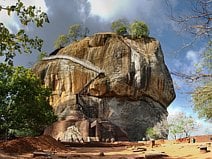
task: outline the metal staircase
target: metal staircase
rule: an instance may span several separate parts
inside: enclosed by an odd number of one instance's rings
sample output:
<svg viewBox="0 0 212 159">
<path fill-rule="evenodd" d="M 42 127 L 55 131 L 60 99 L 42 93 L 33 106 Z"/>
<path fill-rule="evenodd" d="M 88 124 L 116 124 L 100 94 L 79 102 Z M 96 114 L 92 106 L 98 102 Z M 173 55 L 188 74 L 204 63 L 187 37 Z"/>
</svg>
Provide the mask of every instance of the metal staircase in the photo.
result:
<svg viewBox="0 0 212 159">
<path fill-rule="evenodd" d="M 85 116 L 89 118 L 96 118 L 98 117 L 91 113 L 97 111 L 93 106 L 89 106 L 88 103 L 87 104 L 83 98 L 85 96 L 87 96 L 88 92 L 87 93 L 88 89 L 88 88 L 93 81 L 100 77 L 101 78 L 105 76 L 105 74 L 101 72 L 102 73 L 100 73 L 95 77 L 88 82 L 79 92 L 79 93 L 76 94 L 76 103 L 78 107 L 78 109 L 82 111 Z"/>
</svg>

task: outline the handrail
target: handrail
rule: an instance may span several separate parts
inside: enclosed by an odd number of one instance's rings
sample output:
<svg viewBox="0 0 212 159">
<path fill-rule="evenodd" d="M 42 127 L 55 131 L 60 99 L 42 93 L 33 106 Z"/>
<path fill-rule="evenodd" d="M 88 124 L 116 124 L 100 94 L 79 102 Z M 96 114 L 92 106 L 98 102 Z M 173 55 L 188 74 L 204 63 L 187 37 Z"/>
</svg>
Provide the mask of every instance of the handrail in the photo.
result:
<svg viewBox="0 0 212 159">
<path fill-rule="evenodd" d="M 104 73 L 104 70 L 103 70 L 98 67 L 94 65 L 90 62 L 86 60 L 82 60 L 75 57 L 64 55 L 55 55 L 53 56 L 45 57 L 41 60 L 44 61 L 59 59 L 69 60 L 73 62 L 81 65 L 85 67 L 86 68 L 98 73 Z"/>
<path fill-rule="evenodd" d="M 79 93 L 76 94 L 77 102 L 76 104 L 78 104 L 82 110 L 83 111 L 84 111 L 83 113 L 88 117 L 90 117 L 90 112 L 85 112 L 86 110 L 89 111 L 89 109 L 84 107 L 86 106 L 85 105 L 86 103 L 83 98 L 83 95 L 85 95 L 85 93 L 90 84 L 96 79 L 101 76 L 105 76 L 104 73 L 99 73 L 97 76 L 92 79 L 86 84 L 84 86 L 79 92 Z"/>
</svg>

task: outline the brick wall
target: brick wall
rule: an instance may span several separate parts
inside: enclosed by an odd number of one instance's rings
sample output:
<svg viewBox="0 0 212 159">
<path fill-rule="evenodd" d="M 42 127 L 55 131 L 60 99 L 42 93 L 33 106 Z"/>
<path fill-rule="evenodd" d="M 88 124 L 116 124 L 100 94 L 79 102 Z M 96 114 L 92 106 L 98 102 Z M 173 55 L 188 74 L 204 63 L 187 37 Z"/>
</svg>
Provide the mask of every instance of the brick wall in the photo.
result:
<svg viewBox="0 0 212 159">
<path fill-rule="evenodd" d="M 192 142 L 193 137 L 195 140 L 195 142 L 212 142 L 212 135 L 201 135 L 199 136 L 192 136 L 188 138 L 181 138 L 176 140 L 177 143 L 187 143 Z"/>
<path fill-rule="evenodd" d="M 212 142 L 212 135 L 202 135 L 201 136 L 197 136 L 193 137 L 196 139 L 196 142 Z"/>
</svg>

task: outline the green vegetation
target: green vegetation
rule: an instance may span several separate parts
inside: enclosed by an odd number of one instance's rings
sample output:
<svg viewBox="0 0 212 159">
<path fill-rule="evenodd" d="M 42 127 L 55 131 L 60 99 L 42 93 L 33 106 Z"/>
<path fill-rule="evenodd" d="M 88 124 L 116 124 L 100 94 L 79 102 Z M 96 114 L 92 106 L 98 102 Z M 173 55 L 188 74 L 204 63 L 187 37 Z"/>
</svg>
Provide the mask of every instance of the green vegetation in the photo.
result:
<svg viewBox="0 0 212 159">
<path fill-rule="evenodd" d="M 71 25 L 69 29 L 68 36 L 70 37 L 71 41 L 78 41 L 76 40 L 83 38 L 81 37 L 86 37 L 89 32 L 90 31 L 86 28 L 84 28 L 79 24 L 73 24 L 75 25 Z"/>
<path fill-rule="evenodd" d="M 4 64 L 0 64 L 0 115 L 1 113 L 0 122 L 0 131 L 6 134 L 11 130 L 15 130 L 21 132 L 31 132 L 27 135 L 33 135 L 40 134 L 44 129 L 48 125 L 56 120 L 56 118 L 53 113 L 51 106 L 49 105 L 49 101 L 50 91 L 42 85 L 40 80 L 28 69 L 21 67 L 15 67 Z"/>
<path fill-rule="evenodd" d="M 148 128 L 146 131 L 146 136 L 150 139 L 157 139 L 157 133 L 154 128 Z"/>
<path fill-rule="evenodd" d="M 168 123 L 169 128 L 169 132 L 173 137 L 175 139 L 178 137 L 189 137 L 191 132 L 195 130 L 197 125 L 197 124 L 194 119 L 190 116 L 189 117 L 187 116 L 183 113 L 179 113 L 174 116 L 171 116 L 168 121 L 169 125 Z"/>
<path fill-rule="evenodd" d="M 112 31 L 117 33 L 119 35 L 127 35 L 128 34 L 128 30 L 127 32 L 129 24 L 128 20 L 124 19 L 119 19 L 113 22 L 112 23 L 111 27 Z"/>
<path fill-rule="evenodd" d="M 208 120 L 212 119 L 212 82 L 210 81 L 211 82 L 207 82 L 201 86 L 197 87 L 192 95 L 193 98 L 194 108 L 195 111 L 198 112 L 199 117 L 202 118 L 206 118 Z"/>
<path fill-rule="evenodd" d="M 134 21 L 130 26 L 130 31 L 133 38 L 135 38 L 148 37 L 149 35 L 149 31 L 148 27 L 144 22 L 140 21 Z"/>
<path fill-rule="evenodd" d="M 208 46 L 204 52 L 203 54 L 202 61 L 203 61 L 200 65 L 200 67 L 199 72 L 197 77 L 200 78 L 200 76 L 206 76 L 204 77 L 205 78 L 201 77 L 201 84 L 197 87 L 195 89 L 193 93 L 192 92 L 192 97 L 194 105 L 194 109 L 198 114 L 200 118 L 204 118 L 208 120 L 212 119 L 212 83 L 211 79 L 212 75 L 212 50 L 211 45 L 212 47 L 212 42 L 209 42 Z"/>
<path fill-rule="evenodd" d="M 43 59 L 43 58 L 48 56 L 46 52 L 40 52 L 37 58 L 37 61 L 39 61 Z"/>
<path fill-rule="evenodd" d="M 128 35 L 130 32 L 130 34 L 132 37 L 133 38 L 137 38 L 148 37 L 149 35 L 149 30 L 147 25 L 142 21 L 134 21 L 133 23 L 129 24 L 128 20 L 124 19 L 119 19 L 113 22 L 112 23 L 111 27 L 112 31 L 117 33 L 119 35 Z"/>
<path fill-rule="evenodd" d="M 67 35 L 64 34 L 59 36 L 58 37 L 54 43 L 54 47 L 56 48 L 60 48 L 65 46 L 66 45 L 70 42 L 70 40 Z"/>
<path fill-rule="evenodd" d="M 21 29 L 16 33 L 11 33 L 7 27 L 2 23 L 0 23 L 0 56 L 4 56 L 5 58 L 5 62 L 6 62 L 11 65 L 13 65 L 13 59 L 17 52 L 20 53 L 24 52 L 27 53 L 31 53 L 31 49 L 36 49 L 41 52 L 43 42 L 44 41 L 37 37 L 33 38 L 29 37 L 26 33 L 25 30 Z M 19 0 L 18 1 L 15 5 L 9 6 L 0 6 L 0 10 L 1 12 L 6 11 L 9 16 L 12 12 L 16 13 L 22 25 L 27 25 L 32 22 L 33 23 L 38 27 L 42 27 L 44 23 L 45 22 L 49 22 L 48 18 L 46 13 L 42 12 L 41 10 L 37 10 L 35 6 L 33 6 L 25 7 L 23 3 Z"/>
<path fill-rule="evenodd" d="M 26 34 L 24 29 L 17 30 L 17 33 L 13 33 L 2 23 L 0 23 L 0 56 L 5 57 L 5 62 L 0 64 L 0 134 L 7 138 L 9 133 L 13 133 L 25 135 L 37 135 L 43 132 L 44 128 L 56 120 L 56 118 L 49 103 L 50 91 L 42 86 L 41 82 L 30 70 L 23 67 L 13 67 L 13 59 L 16 55 L 16 53 L 31 53 L 33 48 L 41 51 L 43 41 L 39 37 L 31 38 Z M 12 12 L 16 14 L 22 25 L 27 25 L 30 23 L 34 23 L 38 27 L 42 27 L 45 22 L 49 22 L 48 19 L 47 14 L 38 9 L 34 6 L 25 7 L 23 3 L 19 0 L 18 0 L 16 4 L 11 6 L 0 6 L 0 12 L 6 12 L 10 16 Z"/>
<path fill-rule="evenodd" d="M 130 32 L 132 37 L 135 38 L 148 37 L 149 35 L 149 31 L 148 27 L 144 22 L 140 21 L 134 21 L 130 26 L 127 19 L 119 19 L 111 23 L 111 30 L 115 32 L 119 35 L 120 35 L 124 36 L 130 34 L 127 32 Z M 71 42 L 73 42 L 83 38 L 84 37 L 86 37 L 89 33 L 89 29 L 79 24 L 73 24 L 75 25 L 71 25 L 69 29 L 67 34 L 63 34 L 58 36 L 54 43 L 54 47 L 57 49 L 65 46 Z"/>
<path fill-rule="evenodd" d="M 166 120 L 162 120 L 161 122 L 157 123 L 154 127 L 150 128 L 149 127 L 146 131 L 146 136 L 150 139 L 165 139 L 167 138 L 168 130 L 168 124 Z"/>
<path fill-rule="evenodd" d="M 86 27 L 81 26 L 83 25 L 77 24 L 73 24 L 75 25 L 71 25 L 68 31 L 68 34 L 65 34 L 58 36 L 59 37 L 55 40 L 54 45 L 55 48 L 60 48 L 65 46 L 71 42 L 76 41 L 82 38 L 87 36 L 89 33 L 89 29 Z"/>
</svg>

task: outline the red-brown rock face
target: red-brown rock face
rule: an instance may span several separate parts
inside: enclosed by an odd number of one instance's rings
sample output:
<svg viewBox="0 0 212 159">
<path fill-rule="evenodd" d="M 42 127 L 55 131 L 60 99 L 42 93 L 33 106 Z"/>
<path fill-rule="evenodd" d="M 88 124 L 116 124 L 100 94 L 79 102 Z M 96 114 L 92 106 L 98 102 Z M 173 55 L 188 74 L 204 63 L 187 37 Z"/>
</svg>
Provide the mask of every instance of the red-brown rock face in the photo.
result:
<svg viewBox="0 0 212 159">
<path fill-rule="evenodd" d="M 107 121 L 117 126 L 127 134 L 130 140 L 140 140 L 144 135 L 147 128 L 155 125 L 168 117 L 166 109 L 175 97 L 175 94 L 171 77 L 165 64 L 162 51 L 159 42 L 153 38 L 131 39 L 110 33 L 97 34 L 74 43 L 62 49 L 55 55 L 45 58 L 34 66 L 34 70 L 41 78 L 46 86 L 51 88 L 53 92 L 51 99 L 51 103 L 57 115 L 62 119 L 68 118 L 74 110 L 79 111 L 83 114 L 84 118 L 88 119 L 92 121 L 97 119 L 103 121 Z"/>
</svg>

